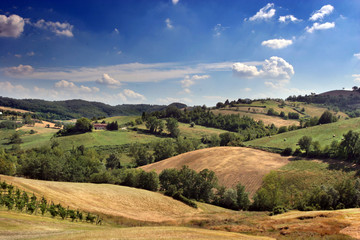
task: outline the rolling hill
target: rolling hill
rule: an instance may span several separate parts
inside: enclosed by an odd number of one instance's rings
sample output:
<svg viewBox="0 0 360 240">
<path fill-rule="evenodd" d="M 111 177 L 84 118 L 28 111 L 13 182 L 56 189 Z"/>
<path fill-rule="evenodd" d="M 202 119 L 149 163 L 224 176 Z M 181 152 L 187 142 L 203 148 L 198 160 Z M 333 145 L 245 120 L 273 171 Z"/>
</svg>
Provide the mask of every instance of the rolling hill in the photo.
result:
<svg viewBox="0 0 360 240">
<path fill-rule="evenodd" d="M 263 177 L 272 170 L 277 169 L 287 164 L 289 161 L 289 157 L 281 157 L 280 155 L 276 154 L 248 148 L 234 147 L 217 147 L 213 148 L 208 148 L 182 154 L 174 157 L 141 167 L 143 170 L 148 171 L 154 170 L 158 173 L 167 168 L 175 168 L 180 169 L 183 165 L 187 165 L 193 170 L 200 171 L 206 168 L 215 172 L 218 178 L 220 184 L 229 187 L 233 187 L 239 182 L 245 186 L 247 191 L 252 196 L 261 185 Z"/>
<path fill-rule="evenodd" d="M 171 198 L 158 193 L 144 190 L 121 186 L 108 184 L 73 183 L 63 182 L 55 182 L 27 179 L 0 175 L 0 179 L 31 193 L 34 193 L 40 197 L 43 196 L 47 199 L 56 203 L 60 203 L 73 209 L 80 209 L 87 212 L 97 213 L 106 216 L 114 218 L 123 218 L 146 222 L 168 222 L 174 221 L 180 218 L 191 217 L 201 212 Z"/>
<path fill-rule="evenodd" d="M 280 150 L 285 148 L 290 147 L 294 150 L 296 149 L 298 140 L 303 136 L 311 136 L 314 141 L 319 141 L 320 145 L 324 147 L 331 144 L 333 140 L 340 141 L 345 133 L 351 130 L 358 132 L 360 131 L 360 118 L 354 118 L 329 124 L 319 125 L 312 127 L 300 129 L 283 133 L 269 137 L 266 137 L 246 142 L 244 142 L 245 145 L 259 147 L 272 148 Z"/>
</svg>

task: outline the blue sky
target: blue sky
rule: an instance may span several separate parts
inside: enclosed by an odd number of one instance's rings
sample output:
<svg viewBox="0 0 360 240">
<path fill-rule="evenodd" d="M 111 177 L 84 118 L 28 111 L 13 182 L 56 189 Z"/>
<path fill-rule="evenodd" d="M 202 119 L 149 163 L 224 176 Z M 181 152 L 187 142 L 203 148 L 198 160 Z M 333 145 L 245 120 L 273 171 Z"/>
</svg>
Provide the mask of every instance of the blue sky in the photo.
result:
<svg viewBox="0 0 360 240">
<path fill-rule="evenodd" d="M 281 1 L 175 0 L 151 1 L 147 0 L 107 1 L 94 0 L 90 1 L 71 0 L 35 1 L 2 0 L 0 4 L 0 96 L 19 98 L 36 98 L 50 100 L 83 99 L 102 102 L 114 105 L 128 103 L 168 104 L 172 102 L 181 102 L 191 105 L 202 105 L 213 106 L 219 101 L 231 100 L 239 98 L 285 98 L 290 95 L 317 93 L 335 89 L 350 89 L 355 85 L 360 86 L 360 0 Z"/>
</svg>

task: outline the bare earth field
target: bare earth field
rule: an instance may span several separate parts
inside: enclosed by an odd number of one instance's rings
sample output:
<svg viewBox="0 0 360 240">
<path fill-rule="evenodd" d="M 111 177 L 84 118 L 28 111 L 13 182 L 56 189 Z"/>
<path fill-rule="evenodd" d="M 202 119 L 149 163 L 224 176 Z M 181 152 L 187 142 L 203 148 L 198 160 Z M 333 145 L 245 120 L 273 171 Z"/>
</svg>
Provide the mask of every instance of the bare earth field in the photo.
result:
<svg viewBox="0 0 360 240">
<path fill-rule="evenodd" d="M 186 153 L 142 167 L 141 168 L 147 171 L 155 170 L 158 173 L 167 168 L 175 168 L 180 169 L 184 164 L 195 170 L 200 171 L 206 168 L 215 172 L 220 184 L 229 187 L 233 187 L 239 182 L 246 187 L 251 197 L 261 185 L 263 177 L 271 171 L 279 168 L 285 165 L 289 162 L 290 157 L 283 157 L 278 154 L 276 154 L 254 149 L 238 147 L 217 147 L 211 148 L 203 149 Z"/>
</svg>

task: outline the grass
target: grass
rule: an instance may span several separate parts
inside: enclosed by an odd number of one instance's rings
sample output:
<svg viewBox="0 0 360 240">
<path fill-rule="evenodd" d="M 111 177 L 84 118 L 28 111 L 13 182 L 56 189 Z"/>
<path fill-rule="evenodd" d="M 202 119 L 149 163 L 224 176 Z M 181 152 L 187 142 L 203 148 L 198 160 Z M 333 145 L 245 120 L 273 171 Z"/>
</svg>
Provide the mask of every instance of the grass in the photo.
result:
<svg viewBox="0 0 360 240">
<path fill-rule="evenodd" d="M 341 121 L 329 124 L 320 125 L 297 130 L 284 133 L 273 136 L 271 138 L 267 137 L 257 139 L 244 143 L 245 145 L 252 146 L 270 148 L 275 148 L 284 149 L 287 147 L 291 147 L 293 150 L 297 148 L 297 143 L 299 139 L 303 136 L 311 136 L 314 141 L 319 141 L 320 145 L 324 147 L 331 144 L 332 140 L 341 141 L 344 134 L 351 130 L 358 132 L 360 131 L 360 118 L 355 118 L 347 120 Z"/>
<path fill-rule="evenodd" d="M 154 170 L 159 173 L 164 169 L 171 168 L 180 168 L 184 165 L 187 165 L 198 172 L 206 168 L 215 172 L 220 184 L 229 187 L 233 187 L 239 182 L 246 187 L 246 191 L 252 196 L 261 185 L 263 177 L 272 170 L 280 168 L 289 162 L 289 157 L 282 157 L 278 154 L 270 153 L 254 149 L 237 147 L 218 147 L 214 148 L 208 148 L 182 154 L 165 160 L 141 167 L 143 169 L 147 171 Z"/>
<path fill-rule="evenodd" d="M 119 125 L 122 125 L 129 122 L 135 121 L 135 119 L 140 118 L 142 117 L 140 116 L 113 116 L 115 117 L 104 118 L 106 119 L 100 120 L 98 121 L 100 122 L 104 120 L 108 123 L 111 122 L 117 121 Z"/>
<path fill-rule="evenodd" d="M 185 227 L 168 226 L 146 227 L 133 227 L 129 228 L 113 226 L 109 225 L 105 226 L 99 226 L 88 224 L 62 221 L 44 217 L 0 210 L 0 239 L 77 239 L 124 239 L 245 239 L 272 239 L 265 237 L 254 237 L 242 234 L 223 231 L 217 231 L 204 229 Z"/>
</svg>

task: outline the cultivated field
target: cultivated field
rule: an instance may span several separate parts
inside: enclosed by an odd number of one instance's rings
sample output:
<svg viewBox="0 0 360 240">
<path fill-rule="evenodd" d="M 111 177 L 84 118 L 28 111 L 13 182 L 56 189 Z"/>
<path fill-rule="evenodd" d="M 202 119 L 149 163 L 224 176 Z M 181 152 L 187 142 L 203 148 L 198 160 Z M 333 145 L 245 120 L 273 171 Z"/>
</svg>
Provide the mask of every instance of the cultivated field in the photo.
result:
<svg viewBox="0 0 360 240">
<path fill-rule="evenodd" d="M 186 153 L 142 167 L 141 168 L 147 171 L 155 170 L 158 173 L 167 168 L 175 168 L 180 169 L 183 165 L 187 165 L 193 170 L 200 171 L 206 168 L 215 172 L 219 180 L 219 184 L 229 187 L 233 187 L 239 182 L 245 186 L 247 191 L 252 196 L 261 185 L 263 177 L 272 170 L 277 169 L 289 163 L 289 157 L 283 157 L 277 154 L 262 151 L 248 148 L 234 147 L 217 147 L 213 148 L 209 148 Z"/>
<path fill-rule="evenodd" d="M 248 142 L 244 142 L 245 145 L 272 148 L 283 149 L 287 147 L 291 147 L 294 151 L 296 149 L 298 140 L 303 136 L 311 136 L 314 141 L 319 141 L 320 145 L 324 147 L 331 144 L 332 140 L 341 141 L 344 134 L 351 130 L 359 132 L 360 130 L 360 118 L 355 118 L 328 124 L 320 125 L 316 126 L 283 133 L 274 136 L 257 139 Z"/>
</svg>

